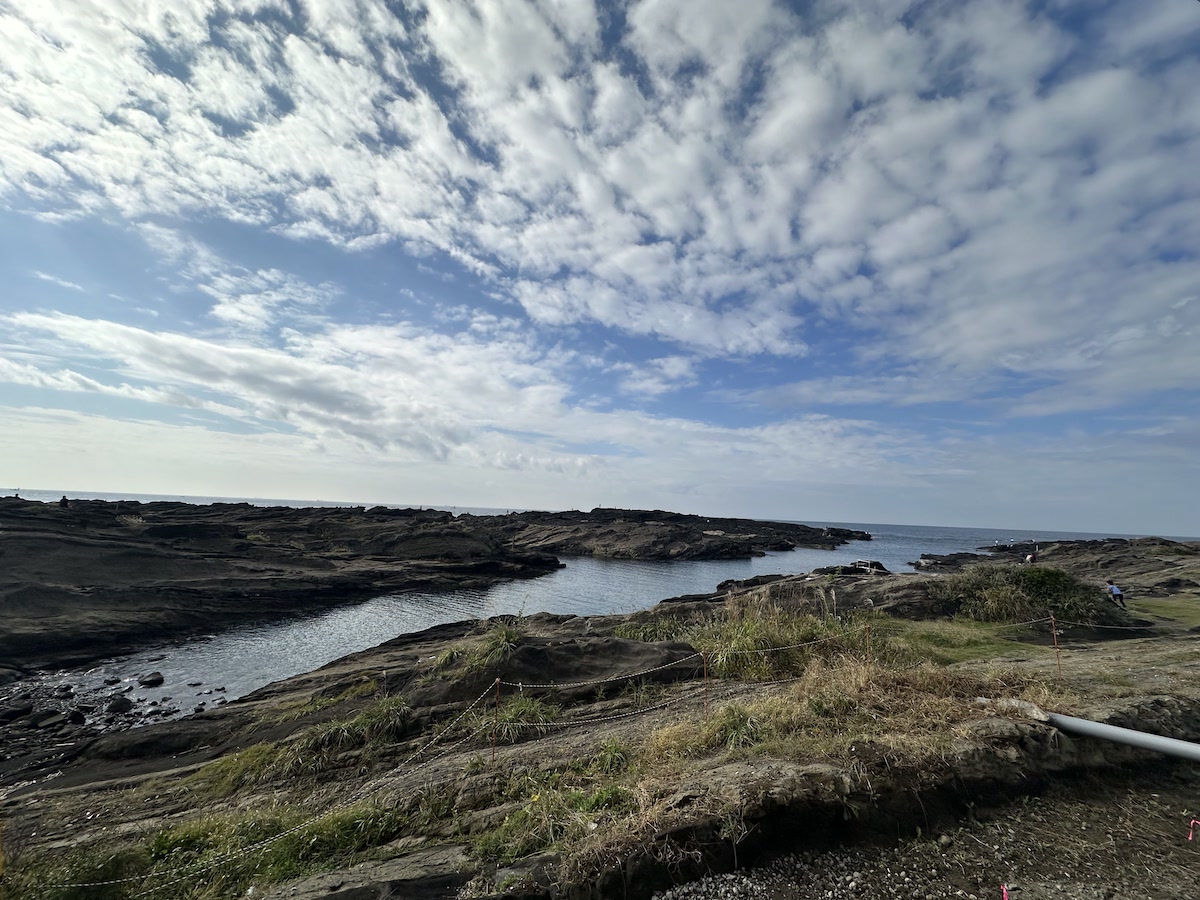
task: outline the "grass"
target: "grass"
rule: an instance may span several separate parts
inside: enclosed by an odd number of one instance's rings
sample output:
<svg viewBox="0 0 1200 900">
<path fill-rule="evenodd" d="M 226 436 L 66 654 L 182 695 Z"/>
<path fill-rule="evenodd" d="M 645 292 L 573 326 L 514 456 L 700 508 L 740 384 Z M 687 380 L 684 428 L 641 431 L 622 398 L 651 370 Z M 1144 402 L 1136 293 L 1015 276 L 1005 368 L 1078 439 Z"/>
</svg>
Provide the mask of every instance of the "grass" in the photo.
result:
<svg viewBox="0 0 1200 900">
<path fill-rule="evenodd" d="M 260 743 L 204 765 L 185 779 L 184 784 L 202 797 L 213 798 L 227 797 L 246 787 L 299 777 L 317 775 L 345 765 L 344 753 L 368 748 L 377 753 L 387 743 L 405 737 L 413 713 L 403 698 L 389 697 L 373 702 L 352 718 L 333 720 L 303 729 L 290 740 L 282 743 Z"/>
<path fill-rule="evenodd" d="M 363 803 L 309 823 L 302 810 L 291 808 L 270 809 L 244 815 L 206 816 L 154 833 L 140 841 L 120 846 L 94 846 L 74 851 L 56 861 L 18 859 L 8 870 L 0 894 L 5 900 L 124 900 L 140 896 L 156 900 L 204 900 L 245 895 L 250 886 L 268 884 L 355 862 L 368 857 L 370 851 L 403 834 L 412 818 L 405 810 Z M 93 882 L 130 879 L 119 884 L 97 885 Z"/>
<path fill-rule="evenodd" d="M 687 630 L 687 623 L 677 616 L 651 614 L 631 619 L 621 623 L 614 628 L 614 634 L 619 637 L 646 642 L 655 642 L 676 640 Z"/>
<path fill-rule="evenodd" d="M 735 613 L 727 611 L 688 629 L 681 637 L 705 655 L 709 672 L 714 677 L 748 680 L 770 680 L 799 676 L 812 658 L 834 658 L 848 653 L 863 654 L 866 649 L 865 625 L 857 620 L 815 616 L 761 602 L 748 610 L 739 608 Z"/>
<path fill-rule="evenodd" d="M 638 807 L 634 791 L 624 785 L 610 784 L 588 787 L 571 783 L 564 772 L 549 771 L 528 773 L 511 781 L 503 799 L 515 800 L 517 805 L 496 828 L 477 836 L 472 843 L 473 850 L 480 859 L 504 865 L 538 852 L 571 846 L 602 827 L 612 827 Z"/>
<path fill-rule="evenodd" d="M 515 625 L 502 621 L 496 621 L 484 635 L 479 644 L 466 659 L 466 670 L 476 671 L 500 664 L 523 642 L 523 635 Z M 455 659 L 445 661 L 445 666 L 451 665 Z M 443 661 L 439 658 L 439 665 Z"/>
<path fill-rule="evenodd" d="M 969 620 L 940 620 L 910 621 L 879 617 L 872 621 L 872 633 L 881 655 L 890 657 L 897 662 L 926 660 L 941 665 L 988 659 L 1010 654 L 1020 647 L 1007 638 L 1013 635 L 1002 626 Z"/>
<path fill-rule="evenodd" d="M 525 694 L 509 697 L 497 710 L 476 712 L 464 721 L 462 727 L 468 733 L 480 733 L 494 736 L 498 743 L 513 743 L 533 735 L 544 734 L 561 718 L 562 708 Z"/>
<path fill-rule="evenodd" d="M 1060 620 L 1086 625 L 1114 625 L 1127 623 L 1128 617 L 1110 603 L 1098 589 L 1063 571 L 1045 566 L 1014 566 L 984 564 L 969 567 L 961 573 L 943 576 L 929 582 L 930 599 L 960 602 L 958 616 L 984 622 L 1015 623 L 1028 622 L 1054 615 Z"/>
<path fill-rule="evenodd" d="M 1139 613 L 1174 620 L 1188 628 L 1200 627 L 1200 596 L 1195 595 L 1187 596 L 1176 595 L 1168 598 L 1143 598 L 1136 595 L 1132 597 L 1126 596 L 1126 602 Z"/>
<path fill-rule="evenodd" d="M 475 745 L 466 747 L 457 771 L 443 771 L 436 782 L 395 793 L 396 805 L 362 803 L 307 824 L 305 809 L 271 797 L 310 793 L 314 777 L 386 751 L 388 743 L 409 737 L 413 714 L 401 698 L 378 698 L 353 715 L 301 729 L 287 742 L 255 745 L 204 766 L 181 783 L 197 799 L 230 798 L 243 812 L 200 816 L 123 845 L 105 841 L 64 854 L 16 859 L 0 891 L 3 900 L 124 900 L 159 882 L 136 882 L 99 888 L 46 888 L 46 884 L 148 876 L 217 864 L 182 883 L 147 895 L 153 900 L 208 900 L 244 896 L 247 890 L 396 851 L 385 846 L 404 836 L 467 839 L 479 858 L 502 866 L 531 854 L 553 850 L 570 867 L 601 859 L 679 824 L 709 815 L 728 836 L 742 833 L 741 813 L 716 794 L 683 811 L 668 804 L 680 781 L 728 760 L 759 757 L 798 761 L 827 760 L 852 770 L 880 759 L 886 764 L 937 766 L 955 739 L 954 725 L 979 717 L 978 696 L 1017 696 L 1048 707 L 1071 706 L 1065 689 L 1016 671 L 977 664 L 1018 647 L 1003 638 L 1007 626 L 967 618 L 949 622 L 904 622 L 877 616 L 860 619 L 805 615 L 760 602 L 728 608 L 697 622 L 644 623 L 643 635 L 671 633 L 706 653 L 711 677 L 744 682 L 790 679 L 788 686 L 728 686 L 746 695 L 714 706 L 707 718 L 696 709 L 661 727 L 608 732 L 602 742 L 554 770 L 498 770 Z M 563 718 L 560 707 L 528 694 L 515 694 L 497 710 L 481 708 L 462 722 L 465 732 L 510 745 L 548 732 Z M 972 572 L 957 588 L 1005 589 L 1018 597 L 990 610 L 1008 615 L 1027 602 L 1073 603 L 1075 588 L 1050 575 L 1005 578 Z M 454 655 L 438 667 L 498 665 L 522 643 L 522 633 L 512 624 L 498 623 L 482 636 L 477 647 Z M 513 759 L 554 764 L 553 749 L 532 744 L 509 751 Z M 331 702 L 361 701 L 376 689 L 373 679 L 351 683 Z M 623 688 L 638 706 L 669 688 L 632 681 Z M 485 815 L 464 815 L 459 802 Z M 865 643 L 869 621 L 872 639 L 870 657 Z"/>
<path fill-rule="evenodd" d="M 865 744 L 914 761 L 939 757 L 953 737 L 946 725 L 980 716 L 975 697 L 1019 695 L 1038 683 L 1037 679 L 1003 669 L 985 672 L 957 671 L 930 664 L 907 668 L 889 668 L 849 659 L 835 666 L 814 659 L 798 682 L 772 695 L 721 707 L 706 721 L 684 721 L 652 731 L 644 746 L 644 763 L 650 764 L 717 756 L 767 755 L 780 758 L 848 760 L 851 747 Z M 1047 696 L 1040 692 L 1036 698 L 1044 702 Z"/>
</svg>

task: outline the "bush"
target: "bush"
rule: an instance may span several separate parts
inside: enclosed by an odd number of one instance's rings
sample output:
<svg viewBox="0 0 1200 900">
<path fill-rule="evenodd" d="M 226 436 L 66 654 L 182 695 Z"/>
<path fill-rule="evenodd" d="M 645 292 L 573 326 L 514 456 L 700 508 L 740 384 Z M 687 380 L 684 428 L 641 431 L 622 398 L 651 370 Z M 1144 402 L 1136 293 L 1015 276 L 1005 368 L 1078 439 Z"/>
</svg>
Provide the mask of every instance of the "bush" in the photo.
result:
<svg viewBox="0 0 1200 900">
<path fill-rule="evenodd" d="M 709 673 L 717 677 L 756 680 L 780 679 L 799 676 L 812 658 L 828 659 L 865 651 L 865 633 L 857 624 L 829 617 L 821 618 L 772 606 L 762 606 L 752 615 L 724 616 L 688 630 L 683 638 L 707 656 Z"/>
<path fill-rule="evenodd" d="M 929 592 L 932 599 L 961 602 L 958 615 L 979 621 L 1012 623 L 1029 622 L 1053 616 L 1061 620 L 1085 625 L 1117 623 L 1123 619 L 1098 589 L 1061 570 L 1040 566 L 1019 567 L 986 564 L 969 567 L 960 574 L 943 576 L 930 583 Z"/>
</svg>

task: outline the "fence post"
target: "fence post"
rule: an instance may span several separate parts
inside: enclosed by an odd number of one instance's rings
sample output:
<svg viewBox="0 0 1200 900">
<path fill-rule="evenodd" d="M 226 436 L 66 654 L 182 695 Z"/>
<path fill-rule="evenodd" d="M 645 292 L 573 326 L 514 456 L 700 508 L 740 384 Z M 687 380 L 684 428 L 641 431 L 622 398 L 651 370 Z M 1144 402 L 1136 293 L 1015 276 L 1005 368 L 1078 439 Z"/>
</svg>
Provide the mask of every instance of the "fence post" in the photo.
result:
<svg viewBox="0 0 1200 900">
<path fill-rule="evenodd" d="M 501 680 L 498 676 L 495 680 L 495 690 L 494 721 L 492 735 L 492 761 L 494 764 L 496 757 L 497 739 L 499 724 L 499 711 L 500 689 Z"/>
<path fill-rule="evenodd" d="M 866 646 L 867 664 L 868 678 L 870 677 L 873 661 L 871 639 L 871 631 L 869 621 L 866 625 Z"/>
<path fill-rule="evenodd" d="M 1053 643 L 1056 655 L 1058 677 L 1061 681 L 1062 676 L 1061 663 L 1061 653 L 1057 635 L 1056 621 L 1054 615 L 1051 613 L 1050 618 L 1052 631 Z"/>
</svg>

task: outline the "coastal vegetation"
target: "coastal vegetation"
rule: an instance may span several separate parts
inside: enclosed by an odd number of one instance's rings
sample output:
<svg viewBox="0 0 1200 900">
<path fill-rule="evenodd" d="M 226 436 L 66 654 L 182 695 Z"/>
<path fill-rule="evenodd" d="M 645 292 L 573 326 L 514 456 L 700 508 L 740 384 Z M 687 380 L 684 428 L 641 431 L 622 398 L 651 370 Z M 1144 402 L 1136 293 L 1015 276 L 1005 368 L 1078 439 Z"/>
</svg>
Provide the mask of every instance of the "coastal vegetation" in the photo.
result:
<svg viewBox="0 0 1200 900">
<path fill-rule="evenodd" d="M 982 564 L 969 567 L 960 573 L 946 575 L 931 582 L 928 589 L 932 599 L 960 602 L 959 616 L 980 621 L 1009 623 L 1036 622 L 1054 616 L 1057 620 L 1085 626 L 1100 624 L 1116 625 L 1129 620 L 1112 604 L 1107 602 L 1095 587 L 1060 569 L 1038 565 L 1021 566 Z"/>
<path fill-rule="evenodd" d="M 2 900 L 210 900 L 265 895 L 306 876 L 389 862 L 412 852 L 458 852 L 446 869 L 471 875 L 449 892 L 465 897 L 595 882 L 640 860 L 676 874 L 702 871 L 722 846 L 735 855 L 766 834 L 771 816 L 812 814 L 825 828 L 871 820 L 888 801 L 895 831 L 927 814 L 914 799 L 977 781 L 1018 785 L 1081 762 L 1051 728 L 999 709 L 1043 708 L 1076 714 L 1092 703 L 1136 698 L 1147 678 L 1125 662 L 1118 672 L 1096 652 L 1078 653 L 1064 669 L 1049 645 L 1049 615 L 1065 626 L 1147 627 L 1107 602 L 1097 587 L 1058 567 L 987 565 L 933 577 L 823 576 L 785 580 L 620 617 L 511 616 L 432 631 L 263 694 L 259 700 L 214 712 L 207 736 L 224 727 L 230 744 L 215 757 L 184 763 L 168 748 L 139 774 L 45 794 L 5 830 Z M 1158 651 L 1180 674 L 1153 674 L 1154 693 L 1186 693 L 1190 650 L 1180 645 Z M 135 758 L 132 741 L 111 745 L 97 763 Z"/>
<path fill-rule="evenodd" d="M 629 678 L 615 695 L 600 700 L 614 710 L 638 710 L 664 698 L 690 698 L 646 730 L 613 730 L 590 753 L 565 757 L 551 738 L 578 718 L 596 717 L 584 702 L 570 708 L 524 691 L 458 719 L 450 732 L 413 731 L 413 711 L 404 697 L 375 695 L 379 685 L 364 679 L 309 711 L 323 717 L 346 705 L 356 711 L 300 728 L 281 741 L 257 743 L 200 767 L 182 779 L 161 779 L 125 792 L 119 803 L 134 804 L 167 792 L 186 813 L 182 820 L 140 837 L 78 843 L 67 852 L 14 853 L 2 885 L 4 900 L 81 900 L 85 898 L 232 898 L 283 880 L 381 857 L 395 841 L 463 841 L 481 862 L 503 867 L 533 854 L 553 851 L 577 876 L 681 821 L 667 799 L 692 773 L 745 760 L 817 761 L 852 767 L 870 756 L 900 768 L 937 767 L 954 739 L 953 724 L 978 715 L 973 698 L 999 693 L 1046 699 L 1053 685 L 1006 669 L 954 670 L 921 649 L 937 645 L 946 659 L 1000 647 L 977 622 L 931 631 L 931 623 L 905 622 L 867 613 L 815 615 L 762 602 L 726 605 L 686 623 L 676 616 L 635 629 L 642 639 L 653 634 L 688 643 L 706 660 L 712 705 L 701 703 L 694 679 L 673 685 Z M 506 658 L 533 635 L 521 621 L 494 622 L 471 647 L 442 652 L 432 662 L 442 678 L 467 678 L 502 671 Z M 438 739 L 463 746 L 416 790 L 341 793 L 328 786 L 402 769 L 422 745 Z M 735 807 L 706 809 L 731 834 L 750 827 Z M 510 747 L 549 740 L 533 761 L 524 755 L 492 757 L 489 746 Z"/>
</svg>

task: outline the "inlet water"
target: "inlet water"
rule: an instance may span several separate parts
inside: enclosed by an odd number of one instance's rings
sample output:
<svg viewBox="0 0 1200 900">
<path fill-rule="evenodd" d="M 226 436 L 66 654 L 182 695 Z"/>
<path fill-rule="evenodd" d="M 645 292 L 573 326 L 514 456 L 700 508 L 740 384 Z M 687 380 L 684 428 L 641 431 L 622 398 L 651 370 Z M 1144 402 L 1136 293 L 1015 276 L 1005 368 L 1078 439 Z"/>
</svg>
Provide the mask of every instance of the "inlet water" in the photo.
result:
<svg viewBox="0 0 1200 900">
<path fill-rule="evenodd" d="M 635 612 L 668 597 L 713 591 L 721 581 L 765 574 L 793 574 L 865 558 L 879 561 L 892 571 L 912 571 L 908 565 L 923 553 L 952 553 L 1022 541 L 1098 538 L 1104 535 L 1053 533 L 1033 534 L 1004 530 L 812 522 L 869 531 L 875 538 L 869 542 L 854 541 L 835 550 L 800 549 L 747 560 L 664 562 L 615 561 L 591 558 L 564 558 L 567 567 L 537 579 L 500 584 L 485 590 L 391 594 L 308 617 L 228 631 L 104 662 L 86 672 L 57 673 L 52 677 L 86 690 L 119 691 L 150 671 L 161 671 L 165 684 L 151 689 L 136 687 L 132 696 L 190 713 L 196 706 L 236 698 L 276 680 L 315 669 L 335 659 L 438 624 L 508 614 L 552 613 L 585 616 Z"/>
</svg>

